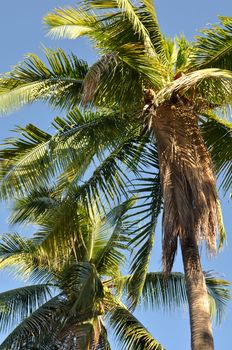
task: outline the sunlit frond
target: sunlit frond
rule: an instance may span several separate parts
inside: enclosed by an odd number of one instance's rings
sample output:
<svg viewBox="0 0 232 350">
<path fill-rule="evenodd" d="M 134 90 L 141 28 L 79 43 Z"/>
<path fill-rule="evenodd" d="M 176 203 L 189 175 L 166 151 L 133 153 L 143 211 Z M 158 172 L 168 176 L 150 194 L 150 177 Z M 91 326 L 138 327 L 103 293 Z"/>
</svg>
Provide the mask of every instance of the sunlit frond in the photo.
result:
<svg viewBox="0 0 232 350">
<path fill-rule="evenodd" d="M 6 113 L 27 104 L 40 100 L 48 101 L 52 106 L 64 108 L 71 108 L 80 102 L 81 98 L 80 94 L 83 80 L 87 72 L 88 68 L 87 63 L 78 59 L 74 54 L 66 55 L 63 50 L 59 49 L 55 51 L 45 48 L 44 50 L 49 66 L 47 67 L 43 61 L 35 54 L 28 54 L 22 62 L 15 66 L 11 72 L 3 74 L 0 78 L 0 113 Z"/>
<path fill-rule="evenodd" d="M 177 79 L 173 81 L 164 88 L 160 90 L 156 97 L 157 103 L 162 103 L 165 99 L 170 98 L 172 94 L 177 93 L 181 95 L 185 92 L 190 91 L 190 95 L 189 97 L 193 104 L 193 108 L 197 109 L 199 103 L 198 98 L 203 99 L 209 104 L 215 104 L 215 106 L 218 104 L 222 105 L 227 103 L 231 103 L 232 81 L 232 74 L 230 71 L 211 68 L 194 71 L 190 73 L 183 74 Z M 191 96 L 191 88 L 192 90 L 193 96 Z M 207 108 L 204 104 L 202 108 Z"/>
<path fill-rule="evenodd" d="M 220 23 L 216 25 L 212 25 L 210 29 L 205 29 L 201 31 L 202 35 L 196 37 L 190 62 L 190 69 L 215 68 L 219 68 L 223 69 L 232 70 L 232 17 L 219 16 Z"/>
</svg>

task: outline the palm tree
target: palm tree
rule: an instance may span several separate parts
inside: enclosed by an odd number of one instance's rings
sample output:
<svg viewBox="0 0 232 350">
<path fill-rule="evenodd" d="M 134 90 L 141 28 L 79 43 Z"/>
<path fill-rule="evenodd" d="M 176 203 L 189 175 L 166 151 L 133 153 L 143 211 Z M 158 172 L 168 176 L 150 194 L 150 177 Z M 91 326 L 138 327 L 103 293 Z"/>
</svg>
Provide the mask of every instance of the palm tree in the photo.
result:
<svg viewBox="0 0 232 350">
<path fill-rule="evenodd" d="M 216 233 L 219 232 L 222 239 L 224 235 L 213 169 L 219 173 L 225 170 L 224 186 L 227 190 L 231 184 L 231 147 L 223 148 L 224 141 L 218 145 L 216 141 L 220 134 L 226 136 L 230 142 L 231 125 L 218 117 L 225 106 L 231 102 L 232 90 L 231 59 L 231 18 L 221 18 L 221 24 L 208 30 L 191 45 L 183 38 L 168 40 L 161 34 L 152 2 L 147 1 L 136 7 L 129 1 L 122 2 L 87 1 L 82 9 L 74 8 L 58 9 L 44 19 L 52 35 L 75 38 L 81 35 L 89 36 L 103 56 L 86 72 L 78 86 L 83 88 L 82 102 L 120 110 L 121 114 L 112 113 L 116 118 L 113 124 L 116 140 L 119 141 L 119 131 L 125 129 L 120 150 L 111 161 L 121 157 L 124 151 L 132 148 L 136 150 L 131 159 L 137 159 L 142 146 L 154 139 L 157 145 L 164 210 L 163 229 L 163 259 L 165 272 L 170 273 L 176 252 L 178 238 L 180 240 L 187 282 L 192 334 L 192 348 L 213 349 L 213 340 L 209 316 L 206 288 L 198 251 L 198 242 L 205 238 L 209 251 L 214 252 L 216 248 Z M 33 60 L 29 56 L 29 61 L 17 67 L 10 73 L 2 77 L 0 101 L 2 111 L 39 98 L 46 98 L 57 105 L 60 98 L 56 98 L 48 77 L 39 68 L 39 75 L 33 74 L 34 67 L 41 67 L 37 59 Z M 25 170 L 14 172 L 15 190 L 8 184 L 7 192 L 19 190 L 20 184 L 31 186 L 30 180 L 24 181 Z M 107 144 L 116 147 L 108 133 L 105 142 L 102 137 L 90 157 L 97 153 L 100 159 L 101 147 L 105 149 Z M 68 91 L 81 91 L 75 87 L 77 76 L 73 81 L 69 81 L 65 88 L 62 105 L 69 101 Z M 152 245 L 151 225 L 144 235 L 149 241 L 149 250 Z M 104 180 L 103 170 L 109 163 L 105 162 L 97 174 L 97 179 Z M 134 145 L 124 143 L 129 132 L 138 139 L 128 138 Z M 124 152 L 123 161 L 132 169 L 132 163 Z M 7 155 L 16 161 L 19 156 L 19 143 L 15 155 Z M 118 166 L 108 171 L 107 176 L 118 173 Z M 107 198 L 106 184 L 101 181 L 101 190 Z M 12 168 L 13 161 L 8 163 L 4 175 Z M 138 160 L 132 171 L 139 172 Z M 205 142 L 212 154 L 213 167 Z M 96 190 L 95 175 L 91 184 Z M 99 198 L 96 191 L 88 194 Z M 77 97 L 70 103 L 76 103 L 81 99 Z M 44 134 L 40 136 L 50 140 L 50 136 Z M 62 62 L 56 59 L 56 63 L 60 68 Z M 110 183 L 111 187 L 117 188 L 117 183 Z M 4 176 L 5 184 L 10 177 Z M 156 223 L 156 212 L 152 221 Z M 199 129 L 203 130 L 204 141 Z M 32 90 L 39 83 L 39 89 Z M 62 77 L 63 71 L 59 68 L 59 72 Z M 65 74 L 69 76 L 69 71 L 65 70 Z M 119 186 L 123 190 L 122 181 Z M 144 256 L 142 249 L 140 257 Z"/>
<path fill-rule="evenodd" d="M 23 199 L 19 200 L 15 206 L 14 213 L 11 218 L 12 222 L 33 223 L 39 225 L 36 232 L 31 239 L 24 239 L 17 234 L 9 234 L 4 236 L 0 245 L 0 268 L 13 267 L 19 275 L 38 283 L 1 293 L 0 330 L 9 331 L 16 325 L 14 329 L 0 345 L 0 349 L 67 349 L 111 349 L 107 336 L 107 328 L 111 327 L 124 349 L 164 349 L 149 333 L 122 302 L 121 295 L 126 296 L 131 275 L 124 276 L 120 275 L 120 266 L 125 257 L 123 252 L 127 247 L 129 224 L 126 213 L 133 201 L 127 201 L 115 208 L 98 220 L 91 220 L 81 207 L 67 205 L 66 199 L 61 199 L 53 189 L 41 188 Z M 177 307 L 187 302 L 186 288 L 184 275 L 180 273 L 171 273 L 167 280 L 163 273 L 153 272 L 147 274 L 140 302 L 152 306 L 170 309 Z M 211 307 L 211 316 L 216 316 L 220 322 L 225 304 L 229 300 L 228 282 L 216 278 L 210 274 L 206 275 L 206 280 L 209 300 Z M 71 222 L 67 214 L 72 218 Z M 107 318 L 108 322 L 103 321 Z"/>
<path fill-rule="evenodd" d="M 21 221 L 31 221 L 40 226 L 32 239 L 24 239 L 16 234 L 9 234 L 4 237 L 0 247 L 1 263 L 1 268 L 12 267 L 18 271 L 19 275 L 29 277 L 38 283 L 0 294 L 1 304 L 0 324 L 2 330 L 9 330 L 13 325 L 17 325 L 0 346 L 1 349 L 76 349 L 110 349 L 103 317 L 107 316 L 115 334 L 122 343 L 123 348 L 132 348 L 132 344 L 138 349 L 155 349 L 159 350 L 164 349 L 133 315 L 120 299 L 122 286 L 120 266 L 125 258 L 124 252 L 127 248 L 125 213 L 131 205 L 130 201 L 125 202 L 98 220 L 93 221 L 80 206 L 73 205 L 64 214 L 65 200 L 54 195 L 51 190 L 44 188 L 17 203 L 17 213 L 21 212 Z M 184 290 L 183 276 L 173 281 L 173 289 L 175 284 Z M 186 299 L 183 291 L 176 300 Z M 31 203 L 30 211 L 28 211 L 28 203 Z M 72 220 L 68 220 L 70 213 Z M 170 287 L 169 292 L 174 292 Z"/>
</svg>

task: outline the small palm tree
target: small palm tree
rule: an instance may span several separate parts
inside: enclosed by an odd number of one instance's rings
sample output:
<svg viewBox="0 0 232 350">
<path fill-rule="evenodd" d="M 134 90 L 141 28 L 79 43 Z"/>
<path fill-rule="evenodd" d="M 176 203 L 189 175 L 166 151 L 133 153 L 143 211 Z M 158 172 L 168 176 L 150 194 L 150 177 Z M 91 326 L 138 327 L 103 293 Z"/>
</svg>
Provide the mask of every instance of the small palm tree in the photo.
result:
<svg viewBox="0 0 232 350">
<path fill-rule="evenodd" d="M 103 56 L 78 80 L 78 74 L 70 81 L 70 70 L 60 68 L 63 59 L 57 59 L 57 53 L 52 62 L 53 72 L 47 71 L 45 66 L 34 56 L 1 79 L 0 102 L 3 112 L 12 107 L 41 98 L 47 99 L 54 104 L 59 105 L 62 88 L 65 92 L 62 97 L 62 106 L 80 101 L 80 86 L 83 91 L 82 98 L 83 102 L 118 110 L 124 114 L 114 122 L 113 127 L 120 125 L 116 132 L 127 123 L 126 132 L 139 125 L 136 142 L 144 145 L 144 140 L 153 139 L 157 144 L 162 192 L 164 203 L 164 221 L 163 259 L 165 272 L 170 273 L 176 253 L 178 238 L 181 244 L 183 259 L 186 274 L 192 334 L 192 348 L 213 349 L 213 341 L 207 303 L 207 294 L 198 251 L 198 242 L 205 238 L 209 251 L 214 252 L 216 248 L 216 235 L 219 231 L 222 241 L 224 236 L 214 174 L 214 168 L 200 130 L 203 130 L 206 143 L 212 153 L 215 169 L 219 172 L 227 166 L 227 171 L 224 183 L 226 190 L 231 186 L 231 147 L 222 148 L 224 141 L 215 146 L 219 134 L 226 135 L 231 132 L 231 126 L 220 119 L 215 111 L 223 112 L 223 107 L 231 103 L 232 89 L 231 58 L 231 18 L 221 18 L 221 24 L 208 30 L 191 45 L 183 38 L 168 40 L 161 34 L 152 2 L 146 1 L 136 7 L 130 1 L 120 2 L 87 1 L 82 9 L 74 8 L 58 9 L 44 19 L 53 36 L 76 38 L 81 35 L 90 36 Z M 14 179 L 23 182 L 23 171 L 18 172 Z M 57 75 L 60 79 L 56 80 L 58 97 L 54 92 L 56 88 L 51 78 Z M 78 93 L 73 99 L 75 88 Z M 105 184 L 100 188 L 104 193 Z M 62 82 L 61 75 L 67 78 Z M 69 101 L 69 90 L 72 97 Z M 147 235 L 152 243 L 151 236 Z"/>
<path fill-rule="evenodd" d="M 67 349 L 110 349 L 106 328 L 111 327 L 124 349 L 164 349 L 149 333 L 122 302 L 121 295 L 126 296 L 131 275 L 124 276 L 120 275 L 120 266 L 125 257 L 123 251 L 127 250 L 128 233 L 127 210 L 132 205 L 131 201 L 127 201 L 111 211 L 100 220 L 93 222 L 81 207 L 67 205 L 66 200 L 60 199 L 52 189 L 41 188 L 29 196 L 19 200 L 16 204 L 12 222 L 33 222 L 40 226 L 32 239 L 24 239 L 16 234 L 9 234 L 4 236 L 0 246 L 0 268 L 14 267 L 20 276 L 30 278 L 38 283 L 5 292 L 0 294 L 1 307 L 0 318 L 0 329 L 6 332 L 16 325 L 14 329 L 0 345 L 0 349 Z M 144 286 L 140 301 L 157 307 L 172 308 L 187 302 L 187 298 L 184 275 L 180 273 L 171 273 L 167 280 L 162 273 L 153 272 L 146 275 Z M 206 278 L 208 293 L 212 314 L 220 320 L 224 306 L 229 297 L 227 281 L 219 280 L 208 274 Z M 68 213 L 73 221 L 69 220 Z"/>
<path fill-rule="evenodd" d="M 120 265 L 125 258 L 124 253 L 127 242 L 125 235 L 126 228 L 123 217 L 131 203 L 128 201 L 116 208 L 101 219 L 93 223 L 83 209 L 74 205 L 69 209 L 72 221 L 70 221 L 66 210 L 64 215 L 64 203 L 45 189 L 41 190 L 17 204 L 17 211 L 25 221 L 33 221 L 40 225 L 38 232 L 30 239 L 24 239 L 16 234 L 5 235 L 0 247 L 1 267 L 15 267 L 20 276 L 27 276 L 39 283 L 0 294 L 1 303 L 0 326 L 2 330 L 9 330 L 14 324 L 18 325 L 10 334 L 1 345 L 0 349 L 75 349 L 110 349 L 103 317 L 107 316 L 115 334 L 126 349 L 132 348 L 132 344 L 138 349 L 164 349 L 132 314 L 120 299 L 123 280 L 120 271 Z M 183 282 L 180 277 L 177 282 L 183 287 Z M 28 212 L 28 203 L 32 204 Z"/>
</svg>

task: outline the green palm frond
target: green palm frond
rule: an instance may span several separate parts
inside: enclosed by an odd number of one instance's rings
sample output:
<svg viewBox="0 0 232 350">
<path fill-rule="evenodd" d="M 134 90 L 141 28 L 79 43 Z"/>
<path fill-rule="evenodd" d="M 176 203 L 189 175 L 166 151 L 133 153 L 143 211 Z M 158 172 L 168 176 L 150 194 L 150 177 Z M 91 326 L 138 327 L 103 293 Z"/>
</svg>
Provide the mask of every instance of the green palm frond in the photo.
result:
<svg viewBox="0 0 232 350">
<path fill-rule="evenodd" d="M 121 129 L 117 127 L 113 129 L 112 122 L 114 126 L 113 115 L 88 113 L 82 116 L 77 109 L 68 115 L 68 119 L 56 118 L 54 125 L 59 128 L 58 133 L 53 136 L 30 124 L 25 128 L 18 128 L 16 131 L 23 136 L 6 139 L 0 155 L 1 165 L 2 194 L 15 195 L 23 186 L 23 190 L 29 190 L 33 189 L 33 183 L 39 178 L 44 185 L 67 167 L 76 164 L 75 170 L 72 171 L 76 173 L 79 167 L 81 175 L 84 171 L 82 163 L 86 154 L 83 147 L 94 148 L 94 153 L 90 153 L 90 161 L 95 153 L 100 155 L 103 147 L 103 142 L 107 143 L 113 139 L 115 134 L 120 134 Z"/>
<path fill-rule="evenodd" d="M 30 192 L 27 196 L 21 197 L 14 202 L 9 221 L 11 224 L 22 223 L 35 223 L 40 224 L 40 218 L 42 219 L 43 215 L 46 211 L 55 207 L 59 203 L 59 199 L 55 197 L 54 190 L 53 188 L 44 187 L 40 187 Z"/>
<path fill-rule="evenodd" d="M 93 315 L 100 310 L 100 305 L 102 301 L 104 295 L 103 288 L 102 284 L 96 269 L 94 265 L 86 261 L 87 262 L 81 262 L 73 263 L 71 266 L 67 265 L 67 268 L 64 269 L 61 275 L 61 281 L 60 286 L 65 293 L 69 298 L 72 304 L 70 311 L 70 315 L 74 316 L 78 316 L 79 313 L 89 313 Z"/>
<path fill-rule="evenodd" d="M 160 308 L 170 310 L 174 309 L 188 302 L 186 290 L 185 277 L 183 273 L 172 273 L 167 278 L 163 273 L 151 272 L 147 274 L 140 300 L 143 305 L 158 309 Z M 220 323 L 225 310 L 225 307 L 231 298 L 229 287 L 230 283 L 224 280 L 218 278 L 211 272 L 204 272 L 210 306 L 211 317 L 215 318 L 216 322 Z"/>
<path fill-rule="evenodd" d="M 107 104 L 113 108 L 119 104 L 123 110 L 129 103 L 135 111 L 141 109 L 142 101 L 141 97 L 143 93 L 143 83 L 140 74 L 134 69 L 128 69 L 129 67 L 120 58 L 117 53 L 104 54 L 99 60 L 90 67 L 83 84 L 83 100 L 84 104 L 94 104 L 99 106 Z M 133 94 L 130 93 L 133 89 Z"/>
<path fill-rule="evenodd" d="M 0 330 L 5 333 L 9 331 L 13 327 L 27 317 L 34 311 L 43 304 L 51 298 L 51 290 L 48 284 L 39 284 L 37 285 L 32 285 L 15 289 L 0 293 Z"/>
<path fill-rule="evenodd" d="M 44 19 L 45 24 L 50 28 L 50 34 L 52 37 L 59 38 L 66 37 L 70 39 L 74 39 L 82 35 L 93 35 L 97 30 L 101 33 L 102 26 L 97 20 L 96 16 L 92 13 L 90 14 L 83 10 L 75 7 L 68 7 L 63 9 L 61 8 L 54 9 L 52 13 L 47 14 Z"/>
<path fill-rule="evenodd" d="M 61 296 L 56 296 L 51 299 L 38 308 L 37 310 L 30 314 L 30 316 L 26 318 L 13 330 L 1 344 L 0 347 L 1 350 L 9 349 L 19 350 L 23 348 L 30 348 L 31 343 L 37 338 L 38 339 L 49 333 L 52 335 L 56 328 L 60 323 L 62 319 L 62 314 L 64 311 L 64 302 Z"/>
<path fill-rule="evenodd" d="M 212 25 L 212 28 L 202 30 L 202 36 L 197 36 L 194 44 L 194 48 L 190 63 L 190 69 L 215 68 L 219 68 L 223 69 L 232 70 L 232 17 L 219 16 L 220 23 L 216 25 Z"/>
<path fill-rule="evenodd" d="M 144 177 L 138 180 L 135 184 L 135 189 L 134 191 L 137 195 L 138 202 L 134 207 L 135 212 L 131 214 L 131 216 L 138 215 L 139 218 L 137 222 L 138 228 L 134 227 L 133 237 L 130 243 L 134 251 L 134 258 L 133 258 L 130 270 L 132 275 L 129 286 L 129 291 L 128 296 L 131 302 L 131 306 L 135 307 L 139 300 L 143 287 L 146 276 L 154 243 L 155 231 L 157 223 L 158 217 L 161 211 L 162 201 L 161 187 L 159 173 L 143 171 Z M 153 147 L 150 160 L 153 165 L 157 164 L 157 156 L 156 149 Z"/>
<path fill-rule="evenodd" d="M 158 310 L 161 309 L 168 312 L 185 305 L 188 303 L 185 278 L 184 274 L 179 272 L 172 272 L 167 276 L 162 272 L 148 272 L 145 277 L 142 291 L 139 298 L 139 305 L 148 309 Z M 217 323 L 221 323 L 225 310 L 226 304 L 231 300 L 230 283 L 217 277 L 215 273 L 211 272 L 204 272 L 210 306 L 210 312 L 211 316 Z M 113 283 L 116 288 L 120 289 L 125 297 L 128 293 L 130 286 L 131 274 L 107 281 L 106 285 Z"/>
<path fill-rule="evenodd" d="M 178 48 L 175 65 L 175 71 L 177 72 L 181 71 L 185 71 L 189 61 L 191 52 L 192 52 L 192 47 L 191 45 L 183 35 L 181 37 L 177 37 L 175 40 L 178 46 Z"/>
<path fill-rule="evenodd" d="M 34 245 L 31 240 L 26 240 L 22 238 L 19 234 L 15 233 L 13 234 L 6 234 L 2 237 L 1 238 L 0 253 L 1 263 L 1 267 L 4 267 L 5 261 L 8 260 L 13 259 L 12 262 L 15 261 L 15 263 L 20 262 L 20 255 L 25 254 L 30 254 L 34 252 Z"/>
<path fill-rule="evenodd" d="M 111 210 L 102 220 L 102 226 L 101 224 L 97 232 L 95 234 L 95 238 L 93 250 L 93 261 L 98 271 L 102 276 L 107 275 L 113 276 L 117 276 L 120 274 L 119 267 L 122 266 L 126 259 L 124 251 L 128 250 L 128 243 L 131 235 L 133 231 L 130 229 L 132 225 L 130 221 L 127 221 L 127 213 L 129 209 L 133 206 L 135 200 L 136 199 L 132 197 L 131 199 L 127 200 L 121 204 Z"/>
<path fill-rule="evenodd" d="M 222 279 L 215 277 L 215 274 L 211 272 L 206 272 L 205 274 L 206 282 L 208 293 L 210 305 L 210 309 L 211 317 L 215 318 L 216 322 L 221 323 L 222 320 L 224 315 L 225 309 L 226 304 L 231 300 L 231 291 L 229 290 L 230 284 L 230 283 Z"/>
<path fill-rule="evenodd" d="M 80 94 L 83 80 L 87 72 L 88 68 L 87 63 L 79 59 L 74 55 L 66 55 L 63 50 L 59 49 L 55 51 L 45 48 L 44 52 L 50 67 L 47 67 L 37 55 L 33 54 L 28 54 L 22 62 L 15 66 L 11 72 L 5 74 L 0 77 L 0 113 L 6 113 L 22 106 L 25 104 L 40 100 L 48 101 L 53 107 L 70 108 L 80 102 L 81 98 Z"/>
<path fill-rule="evenodd" d="M 15 275 L 20 275 L 20 277 L 27 280 L 29 279 L 34 280 L 38 283 L 48 283 L 53 281 L 53 277 L 51 273 L 47 268 L 48 264 L 44 263 L 44 256 L 41 257 L 42 262 L 40 261 L 38 253 L 38 246 L 41 242 L 41 237 L 34 239 L 30 239 L 22 238 L 19 234 L 15 233 L 9 233 L 1 237 L 0 250 L 0 269 L 5 269 L 7 268 L 9 272 Z"/>
<path fill-rule="evenodd" d="M 208 120 L 203 122 L 201 126 L 201 130 L 205 141 L 209 150 L 210 151 L 215 170 L 221 180 L 221 185 L 224 191 L 230 191 L 232 186 L 232 123 L 231 123 L 220 118 L 212 112 L 210 112 L 205 114 Z"/>
<path fill-rule="evenodd" d="M 165 350 L 162 346 L 158 341 L 154 339 L 148 331 L 136 318 L 123 304 L 119 302 L 114 299 L 110 301 L 115 305 L 109 312 L 109 321 L 114 331 L 115 338 L 122 344 L 121 348 L 127 350 L 131 350 L 135 348 L 139 350 Z"/>
<path fill-rule="evenodd" d="M 166 73 L 162 61 L 157 54 L 152 43 L 147 29 L 145 25 L 152 27 L 154 23 L 153 38 L 160 50 L 160 41 L 156 40 L 160 34 L 157 23 L 148 11 L 146 12 L 144 7 L 137 13 L 133 5 L 128 1 L 124 1 L 119 4 L 119 8 L 125 6 L 125 11 L 113 13 L 100 14 L 97 21 L 95 16 L 91 24 L 91 30 L 83 33 L 78 30 L 79 16 L 83 25 L 83 17 L 86 17 L 86 25 L 89 26 L 89 12 L 85 10 L 75 8 L 59 9 L 45 17 L 45 22 L 48 26 L 52 35 L 56 34 L 60 37 L 76 37 L 80 35 L 87 35 L 96 42 L 96 46 L 104 54 L 111 52 L 116 59 L 111 61 L 107 71 L 112 71 L 111 80 L 113 79 L 115 87 L 123 69 L 129 77 L 137 77 L 137 83 L 139 83 L 138 76 L 138 72 L 146 80 L 147 80 L 156 88 L 162 86 L 164 77 Z M 147 44 L 149 48 L 148 51 L 152 49 L 152 54 L 147 54 Z M 100 2 L 97 2 L 97 8 L 101 8 Z M 139 26 L 140 29 L 135 30 L 134 25 Z M 132 81 L 132 79 L 126 83 L 128 87 Z M 94 6 L 94 2 L 91 2 L 90 6 Z M 106 7 L 104 1 L 102 7 Z M 120 74 L 114 74 L 115 70 Z M 75 24 L 75 16 L 76 18 L 76 27 Z M 112 82 L 108 85 L 111 86 Z"/>
</svg>

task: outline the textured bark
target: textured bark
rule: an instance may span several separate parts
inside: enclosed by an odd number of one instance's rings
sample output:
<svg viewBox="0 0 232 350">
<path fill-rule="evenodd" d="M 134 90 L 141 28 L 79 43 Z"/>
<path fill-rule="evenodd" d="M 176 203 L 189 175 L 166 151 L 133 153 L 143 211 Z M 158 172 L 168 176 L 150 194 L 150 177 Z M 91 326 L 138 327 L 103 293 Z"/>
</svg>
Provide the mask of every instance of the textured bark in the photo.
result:
<svg viewBox="0 0 232 350">
<path fill-rule="evenodd" d="M 206 285 L 204 276 L 202 271 L 199 254 L 197 242 L 193 232 L 192 235 L 187 238 L 181 240 L 181 244 L 183 261 L 185 273 L 187 292 L 189 304 L 190 319 L 191 335 L 191 346 L 192 350 L 213 350 L 214 346 L 212 330 L 210 317 L 208 297 Z"/>
<path fill-rule="evenodd" d="M 151 103 L 144 109 L 145 120 L 153 130 L 157 144 L 159 157 L 160 173 L 164 204 L 163 225 L 163 268 L 167 274 L 171 272 L 177 248 L 178 239 L 180 239 L 187 286 L 187 291 L 190 314 L 192 350 L 214 350 L 207 291 L 204 277 L 201 266 L 198 248 L 198 242 L 204 239 L 210 252 L 214 252 L 216 248 L 216 237 L 222 226 L 220 211 L 215 179 L 211 160 L 198 126 L 198 117 L 194 111 L 194 106 L 186 99 L 176 98 L 175 102 L 171 100 L 158 107 Z"/>
<path fill-rule="evenodd" d="M 163 260 L 164 270 L 168 273 L 171 271 L 176 252 L 178 237 L 182 238 L 194 232 L 198 242 L 202 240 L 206 241 L 209 252 L 216 252 L 216 241 L 217 233 L 222 229 L 221 215 L 212 163 L 208 152 L 198 126 L 198 119 L 191 104 L 185 101 L 180 101 L 175 104 L 168 102 L 156 108 L 150 109 L 150 113 L 151 125 L 153 129 L 158 148 L 161 182 L 164 201 L 163 230 Z"/>
</svg>

